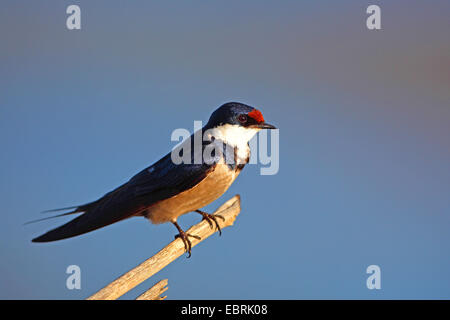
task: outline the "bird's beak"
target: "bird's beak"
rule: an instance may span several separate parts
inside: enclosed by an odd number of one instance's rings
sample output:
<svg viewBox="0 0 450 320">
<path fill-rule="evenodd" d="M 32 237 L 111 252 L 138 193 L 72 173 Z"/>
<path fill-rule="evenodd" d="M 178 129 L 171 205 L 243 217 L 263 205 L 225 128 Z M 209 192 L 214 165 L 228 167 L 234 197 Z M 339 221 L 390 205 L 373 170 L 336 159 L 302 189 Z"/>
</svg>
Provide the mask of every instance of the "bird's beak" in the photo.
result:
<svg viewBox="0 0 450 320">
<path fill-rule="evenodd" d="M 252 127 L 260 129 L 277 129 L 276 127 L 272 125 L 265 122 L 261 122 L 263 123 L 256 124 L 252 126 Z"/>
</svg>

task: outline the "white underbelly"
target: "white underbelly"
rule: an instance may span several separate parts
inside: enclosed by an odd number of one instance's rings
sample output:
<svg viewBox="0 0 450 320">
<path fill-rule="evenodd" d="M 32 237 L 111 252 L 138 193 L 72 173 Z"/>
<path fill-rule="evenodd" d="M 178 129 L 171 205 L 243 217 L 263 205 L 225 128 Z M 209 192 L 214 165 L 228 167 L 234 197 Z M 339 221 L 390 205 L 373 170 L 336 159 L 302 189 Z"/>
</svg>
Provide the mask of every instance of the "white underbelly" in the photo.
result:
<svg viewBox="0 0 450 320">
<path fill-rule="evenodd" d="M 186 213 L 194 211 L 203 207 L 214 201 L 224 194 L 239 174 L 239 171 L 231 170 L 228 165 L 219 163 L 215 167 L 213 171 L 207 175 L 207 177 L 194 187 L 168 199 L 158 202 L 147 209 L 146 217 L 156 224 L 172 221 L 176 221 L 177 217 Z"/>
</svg>

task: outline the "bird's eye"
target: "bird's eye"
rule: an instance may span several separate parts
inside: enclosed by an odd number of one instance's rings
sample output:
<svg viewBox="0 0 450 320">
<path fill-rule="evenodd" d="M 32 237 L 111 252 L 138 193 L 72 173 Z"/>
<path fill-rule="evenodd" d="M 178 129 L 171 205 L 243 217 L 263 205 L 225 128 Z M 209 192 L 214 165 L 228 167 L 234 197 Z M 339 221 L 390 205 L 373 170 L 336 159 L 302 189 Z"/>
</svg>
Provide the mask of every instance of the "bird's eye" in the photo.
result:
<svg viewBox="0 0 450 320">
<path fill-rule="evenodd" d="M 245 123 L 247 120 L 247 116 L 244 114 L 240 114 L 242 115 L 239 115 L 238 119 L 241 123 Z"/>
</svg>

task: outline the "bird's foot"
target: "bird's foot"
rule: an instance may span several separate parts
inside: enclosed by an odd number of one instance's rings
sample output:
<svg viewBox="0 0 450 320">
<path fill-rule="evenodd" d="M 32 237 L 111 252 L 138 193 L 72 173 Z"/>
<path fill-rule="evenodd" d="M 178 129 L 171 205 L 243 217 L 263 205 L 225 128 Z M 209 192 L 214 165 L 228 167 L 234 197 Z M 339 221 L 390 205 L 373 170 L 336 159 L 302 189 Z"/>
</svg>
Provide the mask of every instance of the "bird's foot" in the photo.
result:
<svg viewBox="0 0 450 320">
<path fill-rule="evenodd" d="M 225 221 L 225 218 L 223 216 L 219 215 L 208 214 L 208 213 L 198 210 L 195 211 L 200 214 L 201 214 L 203 218 L 202 220 L 206 220 L 209 224 L 211 228 L 214 228 L 214 223 L 217 228 L 219 233 L 220 236 L 222 234 L 221 229 L 219 224 L 217 220 L 218 217 L 224 221 Z"/>
<path fill-rule="evenodd" d="M 187 233 L 184 231 L 180 229 L 179 232 L 179 234 L 175 236 L 175 239 L 179 238 L 183 241 L 185 248 L 185 252 L 188 253 L 188 258 L 192 257 L 191 256 L 192 243 L 191 242 L 188 237 L 192 237 L 198 240 L 201 240 L 201 237 Z"/>
</svg>

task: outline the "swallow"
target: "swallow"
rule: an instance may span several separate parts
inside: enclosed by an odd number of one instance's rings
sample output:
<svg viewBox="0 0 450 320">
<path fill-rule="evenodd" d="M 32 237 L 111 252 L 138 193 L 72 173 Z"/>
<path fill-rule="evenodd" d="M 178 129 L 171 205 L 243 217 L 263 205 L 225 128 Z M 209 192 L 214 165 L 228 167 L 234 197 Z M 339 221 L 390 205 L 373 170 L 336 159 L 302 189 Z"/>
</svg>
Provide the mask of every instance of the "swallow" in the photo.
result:
<svg viewBox="0 0 450 320">
<path fill-rule="evenodd" d="M 152 224 L 171 223 L 178 229 L 178 237 L 182 239 L 187 253 L 191 256 L 191 244 L 189 237 L 199 238 L 183 231 L 177 222 L 178 217 L 190 212 L 200 213 L 203 220 L 207 220 L 211 227 L 216 226 L 221 233 L 217 218 L 222 218 L 199 210 L 222 196 L 235 180 L 250 159 L 250 151 L 249 140 L 259 131 L 265 129 L 277 129 L 273 125 L 266 123 L 262 114 L 259 110 L 241 103 L 231 102 L 224 104 L 214 111 L 200 133 L 202 138 L 199 146 L 195 145 L 197 131 L 187 139 L 158 161 L 132 177 L 129 181 L 106 194 L 98 200 L 77 206 L 48 211 L 72 210 L 49 218 L 78 214 L 82 214 L 74 219 L 32 240 L 32 242 L 49 242 L 74 237 L 131 217 L 139 216 L 147 218 Z M 181 157 L 183 161 L 174 161 L 174 155 Z"/>
</svg>

